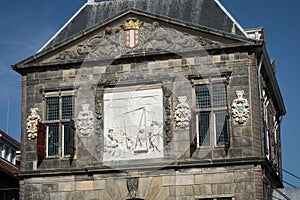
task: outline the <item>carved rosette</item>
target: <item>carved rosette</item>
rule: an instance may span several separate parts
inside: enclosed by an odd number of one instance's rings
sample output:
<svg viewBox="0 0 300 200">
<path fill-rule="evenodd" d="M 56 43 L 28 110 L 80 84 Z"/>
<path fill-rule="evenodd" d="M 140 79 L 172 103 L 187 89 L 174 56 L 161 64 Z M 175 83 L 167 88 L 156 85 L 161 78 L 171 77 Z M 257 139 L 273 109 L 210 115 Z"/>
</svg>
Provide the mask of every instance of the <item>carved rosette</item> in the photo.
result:
<svg viewBox="0 0 300 200">
<path fill-rule="evenodd" d="M 37 138 L 38 130 L 38 121 L 42 120 L 41 119 L 39 115 L 38 114 L 38 108 L 31 108 L 30 110 L 30 114 L 27 118 L 27 135 L 29 140 L 35 140 Z"/>
<path fill-rule="evenodd" d="M 240 124 L 244 124 L 247 120 L 248 119 L 250 110 L 248 100 L 244 98 L 243 99 L 244 91 L 245 90 L 239 90 L 241 91 L 236 91 L 236 94 L 238 98 L 233 100 L 233 103 L 231 108 L 232 114 L 232 118 L 233 116 L 234 120 Z"/>
<path fill-rule="evenodd" d="M 90 109 L 90 104 L 83 104 L 81 105 L 82 111 L 79 112 L 77 119 L 77 125 L 80 135 L 84 137 L 88 137 L 92 134 L 94 125 L 94 117 L 93 113 Z"/>
<path fill-rule="evenodd" d="M 186 101 L 187 101 L 187 97 L 185 96 L 181 96 L 179 97 L 178 98 L 179 104 L 176 106 L 175 111 L 175 115 L 176 127 L 181 128 L 188 128 L 190 123 L 191 115 L 191 111 L 190 107 Z"/>
</svg>

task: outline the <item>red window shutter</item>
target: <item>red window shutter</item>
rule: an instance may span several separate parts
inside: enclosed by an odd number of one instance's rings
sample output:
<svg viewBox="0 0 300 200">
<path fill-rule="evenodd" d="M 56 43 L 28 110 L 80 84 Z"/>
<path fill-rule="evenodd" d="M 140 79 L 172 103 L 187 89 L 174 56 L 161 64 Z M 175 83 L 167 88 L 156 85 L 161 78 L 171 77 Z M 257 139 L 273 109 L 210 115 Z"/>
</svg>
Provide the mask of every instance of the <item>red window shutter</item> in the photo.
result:
<svg viewBox="0 0 300 200">
<path fill-rule="evenodd" d="M 44 159 L 45 157 L 45 147 L 46 131 L 46 125 L 44 123 L 38 122 L 38 128 L 37 145 L 37 155 L 39 159 Z"/>
<path fill-rule="evenodd" d="M 73 159 L 75 152 L 75 132 L 76 130 L 75 123 L 72 119 L 70 122 L 70 142 L 68 146 L 69 146 L 69 150 L 71 159 Z"/>
<path fill-rule="evenodd" d="M 197 127 L 196 129 L 197 125 L 198 122 L 196 120 L 197 113 L 193 110 L 192 111 L 192 146 L 193 144 L 194 148 L 197 148 L 197 140 L 198 142 L 197 135 Z"/>
</svg>

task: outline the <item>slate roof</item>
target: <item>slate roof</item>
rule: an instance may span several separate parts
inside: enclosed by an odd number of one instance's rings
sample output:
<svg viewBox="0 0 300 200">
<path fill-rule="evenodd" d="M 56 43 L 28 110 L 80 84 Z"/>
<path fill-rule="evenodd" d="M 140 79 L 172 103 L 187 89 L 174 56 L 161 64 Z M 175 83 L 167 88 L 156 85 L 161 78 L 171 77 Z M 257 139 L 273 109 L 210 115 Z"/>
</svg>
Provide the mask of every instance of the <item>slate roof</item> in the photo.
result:
<svg viewBox="0 0 300 200">
<path fill-rule="evenodd" d="M 218 0 L 109 0 L 111 1 L 106 1 L 91 3 L 86 3 L 67 23 L 41 50 L 45 50 L 62 42 L 83 31 L 100 24 L 111 18 L 116 16 L 120 13 L 130 9 L 140 10 L 157 15 L 193 24 L 198 26 L 202 26 L 210 28 L 229 33 L 233 33 L 241 36 L 245 36 L 245 32 L 220 3 Z M 234 28 L 235 32 L 231 32 Z"/>
</svg>

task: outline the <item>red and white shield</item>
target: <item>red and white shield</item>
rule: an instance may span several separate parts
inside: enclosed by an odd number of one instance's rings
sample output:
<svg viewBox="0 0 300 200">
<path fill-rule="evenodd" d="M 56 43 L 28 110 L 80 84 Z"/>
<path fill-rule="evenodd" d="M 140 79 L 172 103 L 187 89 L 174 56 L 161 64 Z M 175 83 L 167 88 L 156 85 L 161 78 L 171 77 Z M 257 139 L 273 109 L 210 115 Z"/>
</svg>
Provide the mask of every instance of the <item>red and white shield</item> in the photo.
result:
<svg viewBox="0 0 300 200">
<path fill-rule="evenodd" d="M 125 33 L 125 46 L 128 48 L 133 48 L 138 46 L 139 44 L 139 31 L 136 29 L 132 29 L 130 30 L 126 30 Z"/>
</svg>

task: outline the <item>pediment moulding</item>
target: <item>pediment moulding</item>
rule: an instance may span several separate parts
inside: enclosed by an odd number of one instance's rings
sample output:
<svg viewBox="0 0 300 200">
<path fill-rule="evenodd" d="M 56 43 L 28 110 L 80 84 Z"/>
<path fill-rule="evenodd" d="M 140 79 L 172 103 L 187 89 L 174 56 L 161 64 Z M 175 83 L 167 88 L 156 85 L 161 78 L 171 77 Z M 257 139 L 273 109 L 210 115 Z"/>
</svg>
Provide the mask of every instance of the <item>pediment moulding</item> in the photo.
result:
<svg viewBox="0 0 300 200">
<path fill-rule="evenodd" d="M 172 27 L 171 28 L 161 24 L 156 20 L 152 23 L 140 21 L 138 17 L 130 17 L 112 26 L 108 26 L 92 36 L 88 37 L 75 45 L 71 46 L 63 51 L 58 52 L 49 58 L 43 61 L 45 63 L 59 63 L 72 60 L 84 60 L 89 61 L 113 58 L 117 58 L 126 55 L 168 52 L 177 52 L 201 50 L 208 48 L 214 48 L 224 46 L 220 41 L 214 40 L 198 35 L 198 36 L 190 34 L 186 32 L 182 32 Z"/>
</svg>

